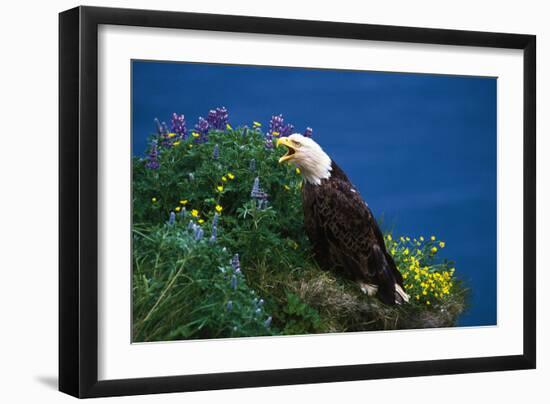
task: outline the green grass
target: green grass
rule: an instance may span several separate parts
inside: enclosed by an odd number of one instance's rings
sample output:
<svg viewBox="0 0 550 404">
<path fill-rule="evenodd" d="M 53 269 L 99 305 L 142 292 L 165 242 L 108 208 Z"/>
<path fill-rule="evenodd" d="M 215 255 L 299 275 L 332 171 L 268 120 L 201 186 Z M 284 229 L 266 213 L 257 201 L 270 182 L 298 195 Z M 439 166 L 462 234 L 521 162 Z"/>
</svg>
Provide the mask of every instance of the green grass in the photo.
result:
<svg viewBox="0 0 550 404">
<path fill-rule="evenodd" d="M 405 286 L 412 302 L 402 306 L 387 306 L 361 292 L 356 284 L 331 272 L 322 271 L 313 259 L 310 245 L 304 233 L 301 200 L 301 177 L 293 167 L 276 163 L 283 151 L 265 148 L 264 135 L 259 129 L 236 128 L 223 131 L 209 131 L 209 142 L 199 144 L 194 137 L 159 147 L 159 169 L 146 169 L 146 159 L 133 158 L 133 341 L 145 341 L 273 335 L 283 335 L 453 326 L 466 305 L 468 291 L 456 277 L 453 263 L 439 258 L 444 244 L 434 238 L 400 238 L 387 234 L 386 243 L 405 279 Z M 260 188 L 269 195 L 267 206 L 260 206 L 250 195 L 255 178 L 259 178 Z M 212 223 L 217 219 L 217 236 L 212 241 Z M 189 226 L 190 221 L 201 227 L 202 236 Z M 240 258 L 240 268 L 230 262 L 236 253 Z M 218 145 L 219 157 L 213 158 L 215 145 Z M 176 215 L 173 223 L 169 223 L 171 211 Z"/>
</svg>

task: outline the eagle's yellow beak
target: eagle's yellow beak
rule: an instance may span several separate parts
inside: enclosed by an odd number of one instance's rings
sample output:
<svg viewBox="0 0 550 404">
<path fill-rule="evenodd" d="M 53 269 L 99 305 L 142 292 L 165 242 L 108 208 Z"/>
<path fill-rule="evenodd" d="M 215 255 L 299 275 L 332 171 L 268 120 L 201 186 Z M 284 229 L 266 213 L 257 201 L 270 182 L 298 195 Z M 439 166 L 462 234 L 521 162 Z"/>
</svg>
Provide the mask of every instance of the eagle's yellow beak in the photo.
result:
<svg viewBox="0 0 550 404">
<path fill-rule="evenodd" d="M 296 151 L 293 145 L 291 140 L 287 137 L 282 137 L 277 140 L 276 146 L 283 145 L 287 147 L 288 149 L 286 154 L 279 159 L 279 163 L 285 162 L 286 161 L 292 159 Z"/>
</svg>

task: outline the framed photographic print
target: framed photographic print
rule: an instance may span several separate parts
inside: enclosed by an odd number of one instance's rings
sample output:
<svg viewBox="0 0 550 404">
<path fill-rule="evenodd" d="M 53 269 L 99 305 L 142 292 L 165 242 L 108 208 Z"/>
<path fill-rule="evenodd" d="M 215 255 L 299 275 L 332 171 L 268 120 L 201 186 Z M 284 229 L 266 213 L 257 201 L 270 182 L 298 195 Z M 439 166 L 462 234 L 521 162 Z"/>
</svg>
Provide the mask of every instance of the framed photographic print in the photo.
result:
<svg viewBox="0 0 550 404">
<path fill-rule="evenodd" d="M 60 13 L 60 390 L 79 398 L 535 368 L 535 36 L 525 35 L 172 12 L 80 7 Z"/>
</svg>

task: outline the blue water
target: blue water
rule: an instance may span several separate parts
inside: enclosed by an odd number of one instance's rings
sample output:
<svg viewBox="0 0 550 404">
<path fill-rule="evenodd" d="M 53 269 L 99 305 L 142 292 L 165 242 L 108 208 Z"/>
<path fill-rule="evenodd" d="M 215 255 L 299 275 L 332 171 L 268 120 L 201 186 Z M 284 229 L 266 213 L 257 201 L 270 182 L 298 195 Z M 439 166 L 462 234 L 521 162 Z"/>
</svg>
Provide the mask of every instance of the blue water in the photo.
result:
<svg viewBox="0 0 550 404">
<path fill-rule="evenodd" d="M 457 273 L 472 289 L 471 308 L 460 318 L 460 325 L 496 325 L 496 78 L 490 78 L 282 68 L 146 62 L 134 61 L 132 65 L 133 83 L 133 154 L 142 155 L 146 145 L 146 137 L 154 131 L 153 120 L 156 116 L 168 123 L 172 112 L 185 113 L 189 128 L 212 107 L 227 106 L 233 125 L 249 124 L 255 120 L 267 125 L 272 114 L 281 114 L 300 131 L 310 125 L 314 130 L 314 138 L 346 172 L 365 198 L 385 229 L 393 229 L 396 234 L 435 236 L 447 242 L 442 255 L 456 262 Z"/>
</svg>

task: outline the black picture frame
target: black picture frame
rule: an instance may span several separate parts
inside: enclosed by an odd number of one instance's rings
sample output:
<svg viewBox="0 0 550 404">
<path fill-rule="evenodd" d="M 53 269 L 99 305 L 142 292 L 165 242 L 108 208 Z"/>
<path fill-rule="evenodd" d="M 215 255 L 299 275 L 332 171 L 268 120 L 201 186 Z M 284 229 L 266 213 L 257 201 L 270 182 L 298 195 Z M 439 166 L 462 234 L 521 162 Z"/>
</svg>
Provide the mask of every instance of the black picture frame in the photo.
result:
<svg viewBox="0 0 550 404">
<path fill-rule="evenodd" d="M 59 390 L 79 398 L 283 385 L 495 371 L 535 368 L 536 364 L 536 132 L 536 36 L 527 35 L 389 26 L 175 12 L 85 7 L 78 7 L 59 14 L 59 218 Z M 290 369 L 98 381 L 98 370 L 98 102 L 98 28 L 100 24 L 285 35 L 383 41 L 518 49 L 523 50 L 524 69 L 523 118 L 524 159 L 523 308 L 523 355 L 473 358 Z"/>
</svg>

